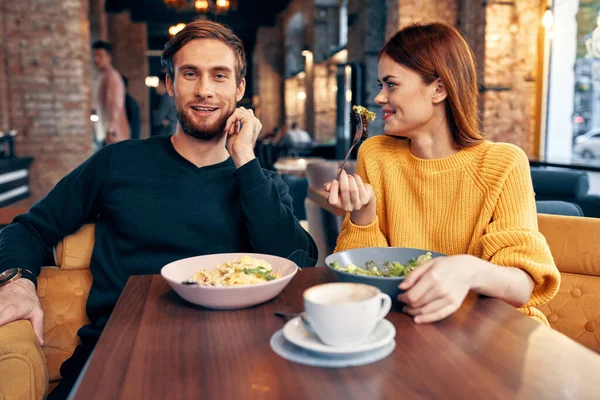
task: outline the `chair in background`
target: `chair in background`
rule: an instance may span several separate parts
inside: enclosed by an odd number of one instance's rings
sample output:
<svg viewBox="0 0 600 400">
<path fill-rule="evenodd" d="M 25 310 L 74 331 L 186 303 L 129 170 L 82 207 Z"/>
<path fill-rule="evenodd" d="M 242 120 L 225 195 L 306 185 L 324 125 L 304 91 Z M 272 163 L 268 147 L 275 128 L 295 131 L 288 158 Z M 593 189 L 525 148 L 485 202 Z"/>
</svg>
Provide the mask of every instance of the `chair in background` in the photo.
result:
<svg viewBox="0 0 600 400">
<path fill-rule="evenodd" d="M 555 200 L 568 202 L 578 205 L 581 209 L 585 217 L 600 217 L 600 196 L 589 194 L 589 177 L 586 171 L 571 170 L 548 167 L 532 167 L 531 170 L 532 183 L 536 194 L 536 200 L 540 201 Z"/>
<path fill-rule="evenodd" d="M 538 214 L 548 214 L 570 216 L 584 216 L 582 209 L 576 204 L 568 202 L 563 201 L 549 200 L 544 201 L 536 201 L 536 208 Z"/>
<path fill-rule="evenodd" d="M 333 252 L 339 232 L 343 217 L 336 216 L 324 210 L 315 203 L 309 199 L 306 199 L 305 204 L 307 218 L 310 233 L 317 245 L 319 254 L 318 259 L 317 266 L 324 266 L 326 257 Z M 323 189 L 324 184 L 336 178 L 338 169 L 341 164 L 339 160 L 330 160 L 308 164 L 306 170 L 309 188 Z M 356 161 L 347 161 L 344 168 L 348 173 L 355 173 L 356 167 Z"/>
<path fill-rule="evenodd" d="M 287 184 L 289 188 L 289 192 L 292 198 L 293 202 L 293 214 L 299 221 L 306 220 L 305 200 L 307 196 L 308 188 L 307 178 L 300 177 L 294 176 L 290 174 L 281 175 L 283 181 Z"/>
</svg>

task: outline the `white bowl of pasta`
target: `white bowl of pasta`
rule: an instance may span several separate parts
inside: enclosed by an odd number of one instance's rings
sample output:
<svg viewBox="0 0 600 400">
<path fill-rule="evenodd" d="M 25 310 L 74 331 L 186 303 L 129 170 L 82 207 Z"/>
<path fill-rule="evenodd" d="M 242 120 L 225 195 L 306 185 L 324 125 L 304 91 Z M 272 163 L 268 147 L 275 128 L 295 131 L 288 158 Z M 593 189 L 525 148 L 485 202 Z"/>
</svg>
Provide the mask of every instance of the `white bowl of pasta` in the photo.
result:
<svg viewBox="0 0 600 400">
<path fill-rule="evenodd" d="M 226 253 L 193 257 L 174 261 L 164 266 L 161 270 L 161 274 L 177 294 L 190 303 L 213 309 L 231 310 L 249 307 L 268 301 L 278 295 L 295 275 L 299 268 L 293 261 L 280 257 L 262 254 L 242 253 Z"/>
</svg>

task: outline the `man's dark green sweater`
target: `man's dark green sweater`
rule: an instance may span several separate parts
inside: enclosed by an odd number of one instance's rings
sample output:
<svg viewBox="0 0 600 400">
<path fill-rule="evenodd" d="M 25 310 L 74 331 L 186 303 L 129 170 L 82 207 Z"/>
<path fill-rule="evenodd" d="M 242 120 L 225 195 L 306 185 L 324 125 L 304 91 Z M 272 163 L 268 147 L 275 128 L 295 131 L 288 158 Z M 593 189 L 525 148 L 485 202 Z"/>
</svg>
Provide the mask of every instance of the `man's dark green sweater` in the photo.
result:
<svg viewBox="0 0 600 400">
<path fill-rule="evenodd" d="M 249 252 L 270 254 L 292 259 L 301 267 L 315 266 L 317 256 L 316 244 L 294 217 L 291 209 L 292 201 L 286 185 L 276 173 L 263 170 L 255 159 L 236 170 L 232 159 L 200 169 L 177 153 L 168 137 L 161 136 L 143 140 L 126 141 L 105 147 L 60 181 L 53 190 L 27 213 L 19 216 L 0 233 L 0 271 L 15 267 L 29 269 L 37 275 L 51 248 L 86 222 L 96 222 L 94 248 L 90 265 L 93 281 L 87 304 L 87 313 L 91 323 L 79 331 L 83 343 L 95 341 L 108 320 L 129 276 L 139 274 L 158 274 L 163 266 L 174 260 L 201 255 L 232 252 Z"/>
</svg>

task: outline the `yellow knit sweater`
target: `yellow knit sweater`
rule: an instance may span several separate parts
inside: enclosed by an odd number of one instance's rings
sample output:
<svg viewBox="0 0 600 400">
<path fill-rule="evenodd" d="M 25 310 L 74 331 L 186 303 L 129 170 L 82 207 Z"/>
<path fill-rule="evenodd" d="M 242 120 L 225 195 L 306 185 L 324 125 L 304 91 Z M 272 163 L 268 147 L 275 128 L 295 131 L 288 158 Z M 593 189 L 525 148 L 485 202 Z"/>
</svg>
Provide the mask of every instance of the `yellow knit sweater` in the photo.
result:
<svg viewBox="0 0 600 400">
<path fill-rule="evenodd" d="M 545 239 L 538 231 L 535 201 L 527 157 L 522 150 L 511 144 L 485 142 L 461 150 L 450 157 L 428 160 L 416 158 L 409 150 L 409 141 L 386 135 L 369 138 L 360 148 L 356 170 L 364 181 L 372 185 L 376 194 L 377 219 L 367 227 L 354 225 L 347 214 L 337 243 L 336 251 L 362 247 L 408 247 L 425 249 L 449 255 L 468 254 L 481 258 L 497 265 L 521 268 L 530 274 L 536 284 L 530 300 L 520 311 L 548 325 L 545 315 L 533 307 L 549 302 L 559 289 L 560 276 Z"/>
</svg>

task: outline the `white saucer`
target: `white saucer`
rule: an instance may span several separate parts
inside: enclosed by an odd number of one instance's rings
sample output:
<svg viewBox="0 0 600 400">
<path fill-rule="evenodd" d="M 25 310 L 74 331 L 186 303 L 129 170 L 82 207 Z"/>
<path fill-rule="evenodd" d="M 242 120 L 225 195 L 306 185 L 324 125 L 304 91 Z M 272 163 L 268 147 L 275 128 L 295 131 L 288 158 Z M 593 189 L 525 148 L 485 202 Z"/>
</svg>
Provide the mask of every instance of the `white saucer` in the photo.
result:
<svg viewBox="0 0 600 400">
<path fill-rule="evenodd" d="M 341 347 L 334 347 L 326 345 L 316 336 L 305 329 L 299 316 L 287 322 L 283 329 L 283 334 L 286 339 L 293 344 L 308 350 L 325 354 L 342 354 L 346 355 L 360 353 L 380 348 L 393 341 L 396 333 L 395 327 L 388 320 L 384 319 L 378 323 L 374 330 L 364 342 L 356 345 Z"/>
<path fill-rule="evenodd" d="M 384 346 L 375 350 L 351 354 L 329 354 L 317 353 L 304 349 L 293 344 L 286 340 L 283 334 L 283 328 L 271 336 L 270 345 L 273 351 L 281 357 L 290 361 L 305 365 L 319 367 L 338 368 L 360 366 L 376 362 L 383 359 L 392 353 L 396 345 L 394 340 L 390 341 Z"/>
</svg>

